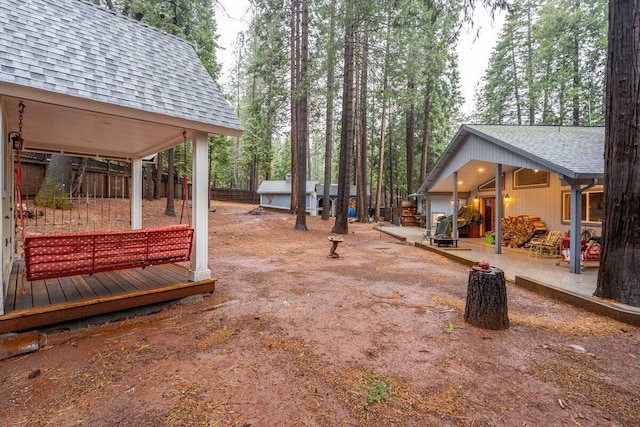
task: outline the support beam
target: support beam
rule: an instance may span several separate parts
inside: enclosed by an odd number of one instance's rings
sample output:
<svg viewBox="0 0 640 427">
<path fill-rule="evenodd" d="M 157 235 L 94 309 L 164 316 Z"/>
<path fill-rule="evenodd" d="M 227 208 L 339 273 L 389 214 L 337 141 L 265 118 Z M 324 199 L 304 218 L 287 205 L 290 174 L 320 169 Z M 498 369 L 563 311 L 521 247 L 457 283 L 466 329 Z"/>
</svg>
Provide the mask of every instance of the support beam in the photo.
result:
<svg viewBox="0 0 640 427">
<path fill-rule="evenodd" d="M 425 198 L 426 196 L 426 205 L 425 220 L 426 228 L 430 230 L 431 230 L 433 225 L 432 222 L 432 202 L 430 193 L 426 193 Z M 435 234 L 435 230 L 431 232 Z"/>
<path fill-rule="evenodd" d="M 142 190 L 143 186 L 142 177 L 142 159 L 133 159 L 131 163 L 131 169 L 132 177 L 130 206 L 131 210 L 131 229 L 142 229 Z"/>
<path fill-rule="evenodd" d="M 14 229 L 13 220 L 14 215 L 11 211 L 11 207 L 16 205 L 13 202 L 13 191 L 10 191 L 15 185 L 13 178 L 13 174 L 8 171 L 13 171 L 13 167 L 6 168 L 7 165 L 13 164 L 12 152 L 9 141 L 5 139 L 9 131 L 5 126 L 4 119 L 5 115 L 3 109 L 3 104 L 0 102 L 0 131 L 2 135 L 0 142 L 0 216 L 1 220 L 0 225 L 0 242 L 2 249 L 0 260 L 0 278 L 2 282 L 2 288 L 0 288 L 0 315 L 4 315 L 4 309 L 5 291 L 8 287 L 14 250 L 13 239 L 10 231 Z"/>
<path fill-rule="evenodd" d="M 570 203 L 570 257 L 569 268 L 571 273 L 580 274 L 581 258 L 581 227 L 582 209 L 581 196 L 582 192 L 579 184 L 573 182 L 571 186 Z"/>
<path fill-rule="evenodd" d="M 495 249 L 494 247 L 495 254 L 501 254 L 502 242 L 502 231 L 501 220 L 503 216 L 504 208 L 503 204 L 502 187 L 502 164 L 496 164 L 496 168 L 495 185 L 496 188 L 495 193 L 496 197 L 495 210 Z"/>
<path fill-rule="evenodd" d="M 207 133 L 201 132 L 195 132 L 193 136 L 192 165 L 192 223 L 194 230 L 194 240 L 191 265 L 189 273 L 189 280 L 194 281 L 206 280 L 211 278 L 211 271 L 208 267 L 208 175 L 208 137 Z"/>
<path fill-rule="evenodd" d="M 458 239 L 458 223 L 457 219 L 458 203 L 458 175 L 457 171 L 453 173 L 453 202 L 452 207 L 453 211 L 452 224 L 451 223 L 452 229 L 452 236 L 454 239 Z"/>
</svg>

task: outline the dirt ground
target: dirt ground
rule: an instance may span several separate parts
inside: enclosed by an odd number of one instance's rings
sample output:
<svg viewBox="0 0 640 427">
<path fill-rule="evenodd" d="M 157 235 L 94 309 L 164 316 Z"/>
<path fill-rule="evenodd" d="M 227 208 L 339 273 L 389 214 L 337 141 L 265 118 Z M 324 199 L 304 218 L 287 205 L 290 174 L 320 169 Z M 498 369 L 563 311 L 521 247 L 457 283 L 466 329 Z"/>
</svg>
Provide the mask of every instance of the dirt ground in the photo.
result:
<svg viewBox="0 0 640 427">
<path fill-rule="evenodd" d="M 0 362 L 0 425 L 177 426 L 636 426 L 640 425 L 640 329 L 589 313 L 507 284 L 510 329 L 499 331 L 484 330 L 466 324 L 463 317 L 469 268 L 379 233 L 368 224 L 352 224 L 337 251 L 339 258 L 329 258 L 331 222 L 307 216 L 308 232 L 294 231 L 295 217 L 287 214 L 249 215 L 250 205 L 215 203 L 217 211 L 210 214 L 210 267 L 218 281 L 215 293 L 168 306 L 155 313 L 82 328 L 60 327 L 41 334 L 42 350 Z M 162 216 L 163 204 L 145 202 L 145 225 L 174 222 Z"/>
</svg>

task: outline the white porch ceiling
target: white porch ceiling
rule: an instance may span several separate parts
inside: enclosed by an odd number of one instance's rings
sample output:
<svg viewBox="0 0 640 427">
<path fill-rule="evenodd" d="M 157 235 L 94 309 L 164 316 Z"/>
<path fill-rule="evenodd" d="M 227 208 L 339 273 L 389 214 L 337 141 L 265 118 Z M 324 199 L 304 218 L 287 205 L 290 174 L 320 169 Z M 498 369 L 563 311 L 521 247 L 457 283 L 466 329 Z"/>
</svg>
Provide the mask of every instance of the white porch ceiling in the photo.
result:
<svg viewBox="0 0 640 427">
<path fill-rule="evenodd" d="M 478 186 L 494 178 L 496 173 L 496 164 L 477 160 L 471 160 L 458 169 L 458 192 L 465 193 L 477 190 Z M 437 183 L 428 191 L 431 193 L 451 193 L 453 188 L 453 173 L 437 181 Z M 517 168 L 507 165 L 502 165 L 502 172 L 508 172 Z"/>
<path fill-rule="evenodd" d="M 25 105 L 23 117 L 23 128 L 24 150 L 29 151 L 46 152 L 95 157 L 122 159 L 139 158 L 162 151 L 178 144 L 182 141 L 183 128 L 162 123 L 158 120 L 154 121 L 65 106 L 30 100 L 21 100 Z M 19 127 L 18 105 L 21 99 L 7 96 L 2 98 L 3 108 L 7 122 L 7 132 L 18 131 Z"/>
</svg>

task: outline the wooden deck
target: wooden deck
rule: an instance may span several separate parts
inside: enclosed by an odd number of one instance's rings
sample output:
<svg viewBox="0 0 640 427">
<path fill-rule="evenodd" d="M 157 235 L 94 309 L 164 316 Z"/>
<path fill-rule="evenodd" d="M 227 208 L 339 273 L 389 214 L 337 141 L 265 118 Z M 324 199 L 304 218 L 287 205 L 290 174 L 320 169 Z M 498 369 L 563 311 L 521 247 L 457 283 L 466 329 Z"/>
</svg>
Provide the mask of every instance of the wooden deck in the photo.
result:
<svg viewBox="0 0 640 427">
<path fill-rule="evenodd" d="M 0 319 L 0 333 L 31 329 L 63 322 L 181 298 L 186 296 L 214 292 L 216 279 L 194 282 L 188 282 L 188 268 L 175 264 L 169 264 L 140 268 L 35 281 L 31 282 L 27 281 L 22 273 L 25 265 L 22 261 L 14 262 L 4 307 L 5 313 Z"/>
</svg>

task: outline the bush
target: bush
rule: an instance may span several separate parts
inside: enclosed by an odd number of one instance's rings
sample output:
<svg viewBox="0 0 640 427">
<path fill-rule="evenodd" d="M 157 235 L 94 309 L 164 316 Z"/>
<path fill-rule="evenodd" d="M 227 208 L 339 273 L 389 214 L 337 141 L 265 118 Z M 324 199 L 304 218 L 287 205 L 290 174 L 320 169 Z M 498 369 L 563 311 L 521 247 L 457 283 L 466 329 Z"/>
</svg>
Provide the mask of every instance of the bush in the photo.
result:
<svg viewBox="0 0 640 427">
<path fill-rule="evenodd" d="M 50 178 L 46 178 L 42 186 L 35 199 L 35 203 L 37 206 L 46 207 L 53 209 L 71 210 L 71 203 L 69 199 L 69 193 L 64 189 L 57 192 L 54 184 Z"/>
</svg>

